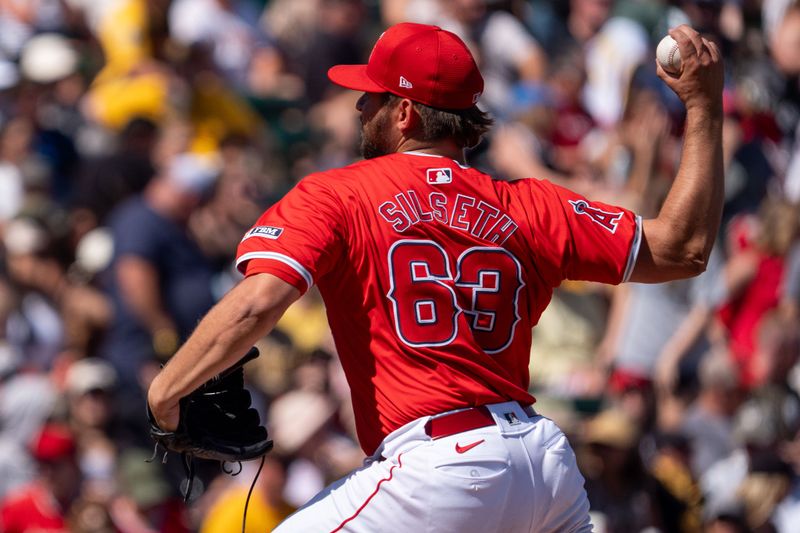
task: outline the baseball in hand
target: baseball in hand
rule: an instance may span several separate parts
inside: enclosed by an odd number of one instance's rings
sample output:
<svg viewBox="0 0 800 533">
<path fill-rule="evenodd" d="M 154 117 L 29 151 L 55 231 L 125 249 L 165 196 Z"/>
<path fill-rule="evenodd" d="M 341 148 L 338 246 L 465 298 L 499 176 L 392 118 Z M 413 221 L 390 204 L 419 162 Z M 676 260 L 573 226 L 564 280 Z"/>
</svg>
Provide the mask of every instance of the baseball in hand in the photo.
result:
<svg viewBox="0 0 800 533">
<path fill-rule="evenodd" d="M 661 66 L 667 73 L 675 75 L 679 74 L 681 69 L 681 57 L 677 42 L 671 36 L 667 35 L 659 42 L 656 51 L 657 60 Z"/>
</svg>

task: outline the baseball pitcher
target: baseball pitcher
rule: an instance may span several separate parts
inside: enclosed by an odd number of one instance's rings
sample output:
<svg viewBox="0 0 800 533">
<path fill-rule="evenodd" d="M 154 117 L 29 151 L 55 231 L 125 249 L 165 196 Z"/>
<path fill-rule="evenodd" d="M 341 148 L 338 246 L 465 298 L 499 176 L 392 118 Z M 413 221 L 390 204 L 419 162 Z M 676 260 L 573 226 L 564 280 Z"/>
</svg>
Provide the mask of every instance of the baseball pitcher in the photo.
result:
<svg viewBox="0 0 800 533">
<path fill-rule="evenodd" d="M 669 194 L 657 218 L 644 220 L 625 209 L 589 200 L 540 179 L 502 182 L 465 165 L 464 149 L 477 143 L 492 122 L 475 104 L 483 91 L 483 79 L 467 47 L 457 36 L 434 26 L 404 23 L 389 28 L 378 40 L 366 65 L 340 65 L 328 71 L 333 83 L 364 93 L 356 105 L 361 117 L 363 162 L 309 176 L 261 216 L 239 244 L 237 266 L 246 277 L 211 310 L 191 337 L 152 383 L 148 397 L 154 422 L 167 433 L 179 426 L 182 401 L 211 377 L 234 364 L 251 345 L 270 330 L 292 302 L 316 284 L 324 299 L 338 353 L 350 384 L 360 444 L 369 456 L 362 467 L 328 487 L 279 526 L 277 532 L 380 532 L 590 531 L 589 506 L 571 446 L 557 425 L 534 411 L 534 399 L 528 392 L 531 331 L 561 280 L 662 282 L 703 272 L 718 228 L 723 196 L 721 142 L 723 68 L 719 49 L 685 25 L 671 31 L 681 50 L 682 72 L 670 76 L 659 67 L 659 75 L 686 104 L 687 118 L 682 160 Z"/>
</svg>

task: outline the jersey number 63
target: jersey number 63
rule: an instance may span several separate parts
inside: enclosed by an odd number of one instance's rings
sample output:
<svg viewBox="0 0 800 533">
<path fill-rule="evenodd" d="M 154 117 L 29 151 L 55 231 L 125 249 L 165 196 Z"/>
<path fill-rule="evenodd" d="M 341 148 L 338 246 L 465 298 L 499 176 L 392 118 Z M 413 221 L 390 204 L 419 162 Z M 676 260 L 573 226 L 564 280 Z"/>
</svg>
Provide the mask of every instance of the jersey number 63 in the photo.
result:
<svg viewBox="0 0 800 533">
<path fill-rule="evenodd" d="M 431 240 L 402 240 L 393 244 L 388 253 L 391 289 L 387 295 L 393 305 L 396 332 L 402 341 L 411 347 L 436 347 L 448 345 L 458 336 L 461 313 L 466 314 L 466 321 L 476 342 L 489 354 L 499 353 L 509 346 L 513 338 L 515 328 L 520 319 L 518 304 L 519 293 L 525 285 L 519 261 L 506 249 L 495 247 L 474 247 L 466 249 L 458 258 L 453 273 L 448 255 L 440 245 Z"/>
</svg>

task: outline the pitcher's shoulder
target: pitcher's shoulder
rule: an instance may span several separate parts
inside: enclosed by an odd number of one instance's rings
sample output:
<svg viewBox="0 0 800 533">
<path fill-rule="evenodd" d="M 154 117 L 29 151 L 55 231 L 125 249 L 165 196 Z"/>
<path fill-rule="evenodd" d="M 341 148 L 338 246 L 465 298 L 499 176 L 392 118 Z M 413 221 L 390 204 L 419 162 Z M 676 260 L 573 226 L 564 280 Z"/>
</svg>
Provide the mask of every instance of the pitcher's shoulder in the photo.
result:
<svg viewBox="0 0 800 533">
<path fill-rule="evenodd" d="M 387 166 L 379 161 L 385 157 L 363 160 L 359 160 L 345 166 L 332 168 L 311 173 L 304 177 L 302 181 L 309 180 L 313 182 L 324 182 L 331 183 L 341 181 L 362 179 L 366 175 L 373 175 L 379 168 Z"/>
</svg>

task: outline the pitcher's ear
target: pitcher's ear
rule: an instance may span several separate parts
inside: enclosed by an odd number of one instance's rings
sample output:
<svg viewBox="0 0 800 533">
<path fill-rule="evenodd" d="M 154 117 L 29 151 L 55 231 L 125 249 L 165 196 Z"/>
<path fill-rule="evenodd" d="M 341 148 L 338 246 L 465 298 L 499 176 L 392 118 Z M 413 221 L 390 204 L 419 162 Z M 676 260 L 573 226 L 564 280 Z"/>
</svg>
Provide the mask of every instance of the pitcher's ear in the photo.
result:
<svg viewBox="0 0 800 533">
<path fill-rule="evenodd" d="M 407 136 L 419 127 L 421 119 L 414 102 L 406 98 L 401 98 L 397 104 L 396 109 L 392 111 L 396 114 L 396 122 L 401 132 Z"/>
</svg>

